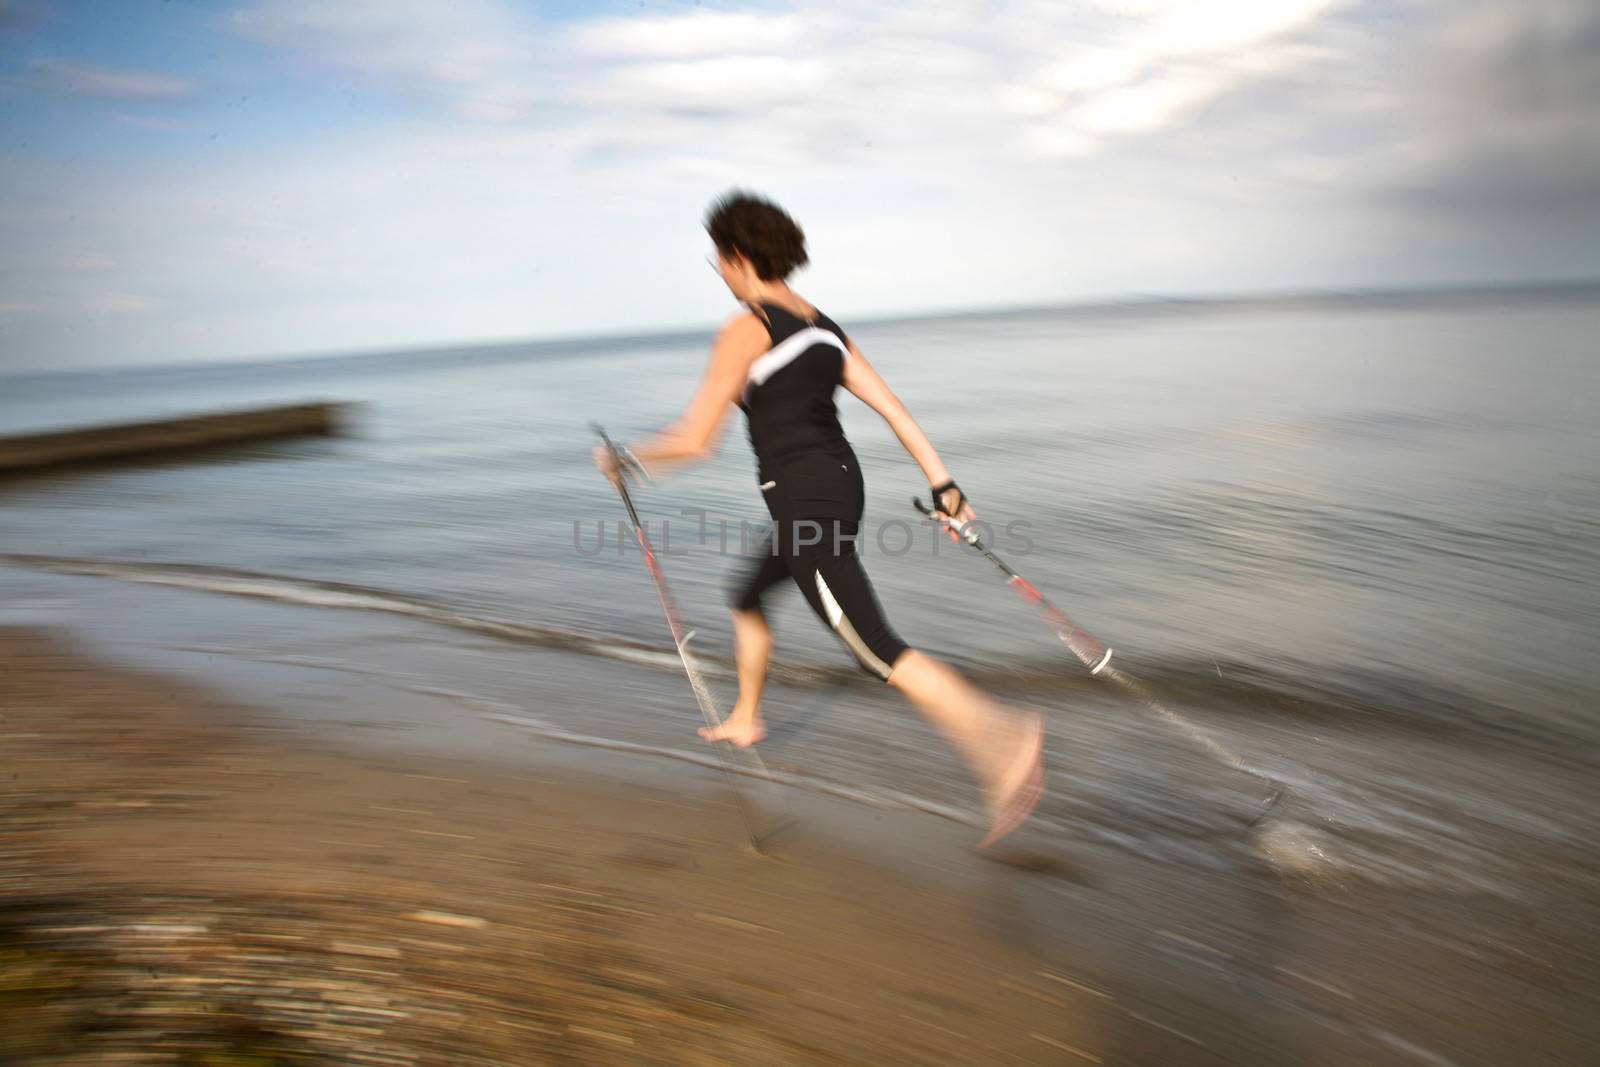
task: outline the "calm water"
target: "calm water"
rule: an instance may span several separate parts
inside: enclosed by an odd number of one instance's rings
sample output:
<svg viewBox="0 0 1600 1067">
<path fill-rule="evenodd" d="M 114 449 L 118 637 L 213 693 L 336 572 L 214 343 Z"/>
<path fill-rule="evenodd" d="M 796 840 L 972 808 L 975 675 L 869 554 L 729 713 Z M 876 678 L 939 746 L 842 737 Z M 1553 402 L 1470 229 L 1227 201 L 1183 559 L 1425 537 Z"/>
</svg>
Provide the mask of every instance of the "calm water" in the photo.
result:
<svg viewBox="0 0 1600 1067">
<path fill-rule="evenodd" d="M 1600 418 L 1600 290 L 1451 298 L 1234 303 L 1005 314 L 861 325 L 853 335 L 929 432 L 1011 563 L 1171 698 L 1241 733 L 1234 742 L 1296 774 L 1307 765 L 1291 752 L 1325 725 L 1380 730 L 1391 724 L 1589 752 L 1600 730 Z M 9 482 L 0 498 L 0 594 L 31 604 L 73 603 L 79 620 L 116 618 L 148 644 L 179 650 L 226 631 L 241 655 L 273 640 L 213 612 L 299 612 L 281 627 L 322 664 L 471 693 L 499 708 L 609 737 L 647 730 L 639 706 L 661 707 L 681 733 L 695 716 L 681 677 L 636 648 L 671 649 L 638 555 L 619 546 L 620 505 L 590 465 L 590 419 L 627 438 L 666 424 L 694 390 L 709 337 L 688 336 L 344 358 L 288 364 L 0 379 L 0 429 L 10 432 L 294 400 L 335 399 L 361 404 L 353 436 L 242 448 L 200 459 L 82 471 Z M 1081 671 L 982 558 L 934 539 L 907 502 L 927 487 L 876 415 L 844 395 L 842 417 L 868 472 L 867 566 L 895 626 L 912 643 L 952 657 L 989 683 L 1027 687 L 1071 733 L 1095 705 Z M 902 789 L 960 775 L 928 733 L 870 688 L 794 594 L 775 613 L 788 685 L 774 692 L 775 718 L 821 713 L 774 759 L 839 779 L 873 773 Z M 713 665 L 730 651 L 721 590 L 736 566 L 737 528 L 723 552 L 714 525 L 765 517 L 736 411 L 715 459 L 639 492 L 681 607 Z M 1125 780 L 1105 804 L 1122 830 L 1142 817 Z M 1363 811 L 1393 829 L 1405 801 L 1368 794 Z M 853 732 L 871 738 L 869 768 L 851 747 L 821 743 Z M 1081 825 L 1090 806 L 1081 784 L 1059 821 Z M 1357 802 L 1328 795 L 1324 807 L 1357 824 Z M 145 616 L 161 596 L 182 609 Z"/>
<path fill-rule="evenodd" d="M 1156 675 L 1194 671 L 1360 698 L 1393 711 L 1583 725 L 1593 720 L 1600 635 L 1600 357 L 1600 293 L 1555 299 L 1495 298 L 1375 305 L 1264 304 L 983 316 L 860 327 L 857 340 L 920 420 L 995 532 L 1002 553 L 1090 630 Z M 636 436 L 673 418 L 701 372 L 705 337 L 352 358 L 288 365 L 9 379 L 0 393 L 0 428 L 8 432 L 316 397 L 363 402 L 355 437 L 238 450 L 215 462 L 166 464 L 26 482 L 7 491 L 0 512 L 5 552 L 120 563 L 184 565 L 403 596 L 458 615 L 577 635 L 663 644 L 661 621 L 636 556 L 618 553 L 619 506 L 589 465 L 589 419 Z M 842 416 L 869 473 L 869 570 L 897 625 L 909 639 L 981 669 L 1056 668 L 1061 652 L 979 558 L 936 543 L 907 504 L 922 479 L 875 415 L 845 395 Z M 639 494 L 658 538 L 669 537 L 669 577 L 710 652 L 726 634 L 719 590 L 737 564 L 738 522 L 764 518 L 737 411 L 716 459 Z M 841 654 L 791 599 L 783 640 L 789 660 L 837 665 Z M 724 554 L 715 523 L 729 523 Z"/>
</svg>

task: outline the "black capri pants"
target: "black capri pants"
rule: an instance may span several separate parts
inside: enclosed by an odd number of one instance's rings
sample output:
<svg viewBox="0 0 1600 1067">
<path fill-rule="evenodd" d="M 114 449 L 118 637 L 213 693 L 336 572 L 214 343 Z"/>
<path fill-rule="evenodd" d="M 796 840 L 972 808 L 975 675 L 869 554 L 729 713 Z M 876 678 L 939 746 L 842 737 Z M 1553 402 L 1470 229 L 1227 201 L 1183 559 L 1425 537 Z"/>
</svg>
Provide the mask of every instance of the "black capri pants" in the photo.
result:
<svg viewBox="0 0 1600 1067">
<path fill-rule="evenodd" d="M 824 621 L 867 672 L 887 682 L 896 661 L 909 648 L 889 625 L 858 557 L 857 547 L 864 504 L 864 483 L 855 456 L 849 451 L 808 454 L 761 467 L 761 490 L 773 522 L 729 597 L 734 608 L 741 611 L 760 610 L 764 594 L 785 579 L 792 579 L 817 615 Z"/>
</svg>

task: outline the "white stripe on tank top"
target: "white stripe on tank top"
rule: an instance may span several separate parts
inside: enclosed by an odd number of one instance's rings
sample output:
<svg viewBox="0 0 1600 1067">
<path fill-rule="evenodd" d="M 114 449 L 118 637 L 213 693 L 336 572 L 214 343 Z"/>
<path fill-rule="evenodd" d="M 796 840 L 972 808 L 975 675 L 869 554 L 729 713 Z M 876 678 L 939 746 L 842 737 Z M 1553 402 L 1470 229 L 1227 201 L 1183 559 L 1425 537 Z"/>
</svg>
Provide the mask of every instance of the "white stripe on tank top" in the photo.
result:
<svg viewBox="0 0 1600 1067">
<path fill-rule="evenodd" d="M 815 345 L 822 344 L 830 345 L 838 349 L 848 358 L 850 350 L 832 331 L 813 326 L 801 330 L 784 339 L 755 360 L 750 367 L 747 385 L 752 386 L 761 385 L 776 372 Z"/>
</svg>

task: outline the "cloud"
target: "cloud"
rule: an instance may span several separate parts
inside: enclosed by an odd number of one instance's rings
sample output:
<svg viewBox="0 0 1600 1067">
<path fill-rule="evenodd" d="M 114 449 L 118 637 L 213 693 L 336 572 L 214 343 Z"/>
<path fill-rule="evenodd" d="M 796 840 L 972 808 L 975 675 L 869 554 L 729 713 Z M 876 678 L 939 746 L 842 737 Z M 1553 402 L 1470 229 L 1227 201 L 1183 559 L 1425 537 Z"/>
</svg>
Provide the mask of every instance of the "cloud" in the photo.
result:
<svg viewBox="0 0 1600 1067">
<path fill-rule="evenodd" d="M 1215 100 L 1322 57 L 1306 47 L 1300 35 L 1342 5 L 1336 0 L 1237 0 L 1197 5 L 1181 0 L 1065 5 L 1045 2 L 859 5 L 823 2 L 772 15 L 705 11 L 584 23 L 567 34 L 565 49 L 584 58 L 580 76 L 563 86 L 562 100 L 591 118 L 595 162 L 638 160 L 660 151 L 667 132 L 699 153 L 734 169 L 770 162 L 814 173 L 860 166 L 873 146 L 877 157 L 948 171 L 951 146 L 999 165 L 1094 156 L 1127 138 L 1152 136 L 1182 125 Z"/>
<path fill-rule="evenodd" d="M 124 315 L 146 313 L 157 309 L 158 305 L 148 298 L 137 294 L 121 292 L 96 293 L 85 301 L 85 310 L 93 314 Z"/>
<path fill-rule="evenodd" d="M 1179 0 L 1152 5 L 1150 26 L 1135 35 L 1133 43 L 1146 48 L 1153 55 L 1210 55 L 1261 46 L 1314 20 L 1336 6 L 1335 0 L 1229 0 L 1225 3 L 1196 4 Z"/>
<path fill-rule="evenodd" d="M 185 97 L 195 93 L 197 86 L 191 81 L 156 72 L 65 63 L 49 60 L 39 60 L 33 65 L 34 75 L 33 84 L 47 90 L 74 95 L 110 99 L 136 99 L 155 100 Z"/>
<path fill-rule="evenodd" d="M 118 263 L 114 258 L 106 254 L 90 252 L 69 255 L 63 258 L 62 264 L 66 269 L 74 271 L 109 271 L 117 269 Z"/>
<path fill-rule="evenodd" d="M 358 76 L 395 91 L 437 103 L 469 119 L 507 121 L 524 115 L 539 99 L 540 71 L 550 62 L 526 24 L 510 7 L 487 0 L 454 0 L 446 5 L 425 0 L 349 0 L 337 4 L 314 0 L 259 0 L 233 13 L 233 30 L 249 38 L 284 48 L 312 69 Z"/>
<path fill-rule="evenodd" d="M 829 89 L 829 65 L 813 56 L 799 59 L 773 55 L 732 55 L 659 62 L 637 63 L 619 67 L 606 81 L 580 94 L 591 103 L 637 105 L 646 100 L 652 109 L 682 115 L 700 115 L 714 121 L 721 116 L 812 97 Z"/>
<path fill-rule="evenodd" d="M 587 55 L 616 59 L 686 59 L 732 55 L 760 51 L 776 55 L 791 55 L 806 46 L 803 37 L 808 22 L 798 14 L 747 13 L 698 10 L 684 14 L 598 19 L 582 23 L 565 35 L 568 46 Z"/>
<path fill-rule="evenodd" d="M 658 144 L 662 126 L 718 144 L 748 138 L 806 157 L 818 147 L 819 130 L 861 131 L 861 141 L 930 147 L 979 135 L 990 151 L 1031 156 L 1044 143 L 1073 143 L 1088 152 L 1113 137 L 1159 132 L 1215 98 L 1283 65 L 1272 53 L 1276 43 L 1337 7 L 1336 0 L 1220 0 L 1201 6 L 1181 0 L 1124 4 L 976 3 L 859 5 L 827 0 L 780 12 L 705 11 L 586 20 L 565 27 L 539 23 L 493 0 L 468 0 L 450 5 L 360 0 L 334 6 L 314 0 L 257 0 L 232 18 L 235 31 L 282 48 L 312 69 L 354 75 L 468 119 L 559 127 L 592 124 L 592 158 L 615 157 Z M 1035 123 L 1018 135 L 994 123 L 995 109 Z"/>
<path fill-rule="evenodd" d="M 1439 43 L 1420 52 L 1417 99 L 1428 107 L 1414 118 L 1430 125 L 1429 150 L 1392 178 L 1393 187 L 1403 196 L 1467 210 L 1496 211 L 1515 205 L 1569 209 L 1578 205 L 1600 214 L 1600 120 L 1594 103 L 1600 99 L 1600 9 L 1586 0 L 1527 0 L 1511 8 L 1480 1 L 1463 4 L 1441 28 Z"/>
</svg>

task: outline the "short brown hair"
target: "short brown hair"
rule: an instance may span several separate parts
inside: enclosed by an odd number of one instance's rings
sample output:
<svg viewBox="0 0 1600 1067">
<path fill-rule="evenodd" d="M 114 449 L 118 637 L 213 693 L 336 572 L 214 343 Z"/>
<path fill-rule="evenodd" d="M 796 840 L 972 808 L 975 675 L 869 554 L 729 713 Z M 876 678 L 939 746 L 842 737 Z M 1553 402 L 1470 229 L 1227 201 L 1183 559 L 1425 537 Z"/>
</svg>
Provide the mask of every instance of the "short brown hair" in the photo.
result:
<svg viewBox="0 0 1600 1067">
<path fill-rule="evenodd" d="M 784 210 L 772 202 L 754 194 L 734 190 L 715 201 L 706 217 L 705 227 L 720 254 L 726 258 L 741 254 L 751 262 L 759 278 L 766 281 L 781 280 L 808 262 L 803 231 Z"/>
</svg>

